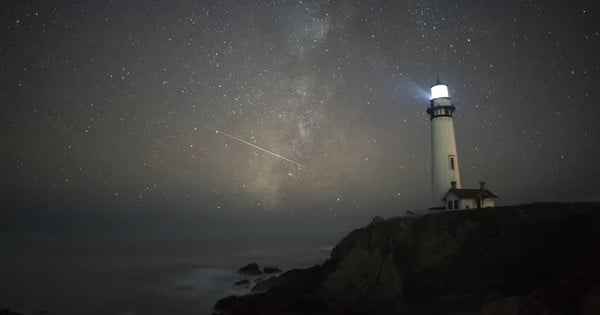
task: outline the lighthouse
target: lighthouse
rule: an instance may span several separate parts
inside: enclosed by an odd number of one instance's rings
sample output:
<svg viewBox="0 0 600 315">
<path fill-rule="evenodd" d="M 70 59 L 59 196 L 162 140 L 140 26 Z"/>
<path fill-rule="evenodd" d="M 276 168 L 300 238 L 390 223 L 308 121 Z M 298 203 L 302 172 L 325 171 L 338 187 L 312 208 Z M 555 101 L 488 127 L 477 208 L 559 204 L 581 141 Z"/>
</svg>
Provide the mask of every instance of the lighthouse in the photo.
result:
<svg viewBox="0 0 600 315">
<path fill-rule="evenodd" d="M 430 104 L 426 112 L 430 115 L 431 127 L 431 182 L 433 203 L 432 207 L 445 207 L 445 196 L 450 189 L 461 189 L 461 184 L 453 118 L 453 114 L 456 109 L 449 95 L 448 86 L 442 83 L 438 80 L 431 88 Z"/>
</svg>

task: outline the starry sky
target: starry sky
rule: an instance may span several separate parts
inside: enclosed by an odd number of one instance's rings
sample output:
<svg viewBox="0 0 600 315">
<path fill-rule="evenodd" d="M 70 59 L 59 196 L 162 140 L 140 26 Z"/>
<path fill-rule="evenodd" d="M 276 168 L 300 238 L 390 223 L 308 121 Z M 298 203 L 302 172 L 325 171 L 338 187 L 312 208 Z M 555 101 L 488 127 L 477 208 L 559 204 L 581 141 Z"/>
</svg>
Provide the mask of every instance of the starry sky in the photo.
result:
<svg viewBox="0 0 600 315">
<path fill-rule="evenodd" d="M 0 15 L 0 100 L 1 188 L 6 209 L 70 208 L 78 212 L 110 211 L 140 214 L 153 210 L 198 212 L 206 215 L 262 213 L 292 213 L 322 216 L 389 213 L 430 206 L 430 121 L 425 111 L 429 102 L 429 87 L 438 77 L 447 84 L 456 107 L 455 125 L 463 187 L 475 187 L 483 179 L 503 204 L 550 200 L 600 200 L 598 153 L 600 140 L 600 3 L 594 1 L 172 1 L 5 1 Z M 303 164 L 303 168 L 211 130 L 219 130 Z"/>
</svg>

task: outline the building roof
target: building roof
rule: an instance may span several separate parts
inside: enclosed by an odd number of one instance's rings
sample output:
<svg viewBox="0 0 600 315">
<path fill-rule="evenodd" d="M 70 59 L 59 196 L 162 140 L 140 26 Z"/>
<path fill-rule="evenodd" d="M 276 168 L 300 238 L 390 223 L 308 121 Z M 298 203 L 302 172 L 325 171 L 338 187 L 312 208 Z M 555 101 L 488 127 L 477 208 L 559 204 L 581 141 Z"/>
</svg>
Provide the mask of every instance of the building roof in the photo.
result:
<svg viewBox="0 0 600 315">
<path fill-rule="evenodd" d="M 443 199 L 446 200 L 446 198 L 450 193 L 454 193 L 458 198 L 463 199 L 476 199 L 481 197 L 484 198 L 492 198 L 497 199 L 498 197 L 493 193 L 487 189 L 465 189 L 451 188 L 446 194 Z"/>
</svg>

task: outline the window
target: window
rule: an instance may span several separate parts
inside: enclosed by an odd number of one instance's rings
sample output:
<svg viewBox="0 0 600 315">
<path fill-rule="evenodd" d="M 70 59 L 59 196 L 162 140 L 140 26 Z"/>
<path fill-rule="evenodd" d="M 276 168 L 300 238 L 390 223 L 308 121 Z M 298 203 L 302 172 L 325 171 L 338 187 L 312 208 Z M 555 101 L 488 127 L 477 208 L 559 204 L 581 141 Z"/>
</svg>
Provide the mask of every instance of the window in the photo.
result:
<svg viewBox="0 0 600 315">
<path fill-rule="evenodd" d="M 453 208 L 453 202 L 452 201 L 448 201 L 448 209 L 452 210 Z"/>
<path fill-rule="evenodd" d="M 454 209 L 459 209 L 459 200 L 454 200 Z"/>
<path fill-rule="evenodd" d="M 452 156 L 450 156 L 450 168 L 451 170 L 455 170 L 455 164 L 454 157 Z"/>
</svg>

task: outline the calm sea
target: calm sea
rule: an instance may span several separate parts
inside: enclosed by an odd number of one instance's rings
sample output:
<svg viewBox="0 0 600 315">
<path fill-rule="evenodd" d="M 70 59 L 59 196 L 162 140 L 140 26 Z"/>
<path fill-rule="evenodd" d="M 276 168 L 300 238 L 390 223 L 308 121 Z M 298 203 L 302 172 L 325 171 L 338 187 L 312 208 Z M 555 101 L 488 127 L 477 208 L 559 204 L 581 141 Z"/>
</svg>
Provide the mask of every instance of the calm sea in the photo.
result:
<svg viewBox="0 0 600 315">
<path fill-rule="evenodd" d="M 328 256 L 331 248 L 341 235 L 317 236 L 306 234 L 267 235 L 225 240 L 198 240 L 191 238 L 147 238 L 140 240 L 130 238 L 124 239 L 79 240 L 75 237 L 63 238 L 42 238 L 28 239 L 6 237 L 1 240 L 2 250 L 0 262 L 0 308 L 6 307 L 30 314 L 43 310 L 51 314 L 69 315 L 74 314 L 179 314 L 209 314 L 216 300 L 231 294 L 245 294 L 250 288 L 233 286 L 234 282 L 247 278 L 235 272 L 239 267 L 249 262 L 277 266 L 283 269 L 309 266 L 324 261 Z"/>
</svg>

